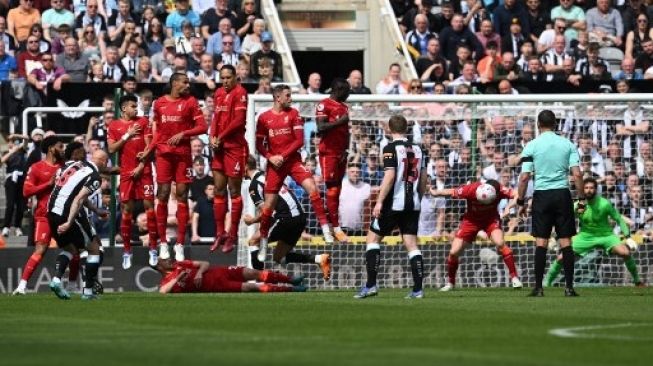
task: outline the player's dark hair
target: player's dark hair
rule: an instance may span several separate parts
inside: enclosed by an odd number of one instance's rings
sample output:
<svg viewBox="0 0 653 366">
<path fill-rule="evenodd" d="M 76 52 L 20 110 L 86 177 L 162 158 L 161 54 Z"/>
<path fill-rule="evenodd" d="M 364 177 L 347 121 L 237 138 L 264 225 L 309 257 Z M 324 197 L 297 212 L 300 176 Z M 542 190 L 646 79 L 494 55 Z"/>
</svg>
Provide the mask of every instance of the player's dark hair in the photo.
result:
<svg viewBox="0 0 653 366">
<path fill-rule="evenodd" d="M 193 164 L 201 164 L 205 165 L 205 161 L 203 156 L 196 156 L 193 160 Z"/>
<path fill-rule="evenodd" d="M 396 115 L 391 116 L 389 120 L 388 126 L 389 126 L 391 132 L 396 133 L 402 134 L 406 133 L 408 124 L 406 118 L 400 115 L 394 114 Z"/>
<path fill-rule="evenodd" d="M 542 127 L 550 129 L 554 129 L 556 122 L 556 118 L 554 113 L 550 110 L 544 110 L 539 113 L 537 118 L 538 124 L 541 128 Z"/>
<path fill-rule="evenodd" d="M 122 81 L 123 83 L 128 82 L 135 82 L 136 84 L 137 80 L 134 76 L 127 76 L 122 79 Z"/>
<path fill-rule="evenodd" d="M 290 88 L 288 85 L 284 84 L 278 84 L 280 85 L 276 85 L 272 90 L 272 94 L 274 98 L 278 97 L 280 94 L 286 90 L 290 90 Z"/>
<path fill-rule="evenodd" d="M 350 86 L 348 82 L 343 78 L 334 78 L 331 84 L 331 95 L 337 100 L 343 102 L 348 97 L 350 90 Z"/>
<path fill-rule="evenodd" d="M 584 185 L 588 183 L 594 184 L 593 185 L 595 189 L 598 187 L 598 183 L 597 180 L 591 177 L 588 177 L 583 180 L 583 185 Z"/>
<path fill-rule="evenodd" d="M 227 65 L 223 65 L 220 69 L 220 72 L 222 72 L 222 70 L 228 70 L 230 71 L 232 75 L 236 75 L 236 70 L 234 66 L 229 64 L 225 64 Z"/>
<path fill-rule="evenodd" d="M 247 167 L 246 168 L 250 170 L 254 170 L 257 169 L 257 162 L 256 158 L 252 155 L 249 155 L 246 163 Z"/>
<path fill-rule="evenodd" d="M 135 95 L 131 95 L 127 94 L 127 95 L 122 96 L 119 101 L 119 105 L 122 107 L 125 103 L 130 102 L 132 102 L 137 103 L 138 101 L 137 97 Z"/>
<path fill-rule="evenodd" d="M 188 76 L 184 73 L 176 72 L 171 75 L 169 82 L 170 87 L 172 87 L 173 83 L 180 80 L 184 77 L 186 77 Z"/>
<path fill-rule="evenodd" d="M 497 180 L 491 179 L 490 179 L 485 182 L 485 183 L 490 185 L 494 187 L 495 191 L 497 191 L 497 193 L 500 189 L 500 184 Z"/>
<path fill-rule="evenodd" d="M 40 145 L 42 153 L 47 153 L 50 147 L 54 146 L 55 145 L 62 140 L 57 136 L 53 135 L 47 137 L 43 139 Z"/>
<path fill-rule="evenodd" d="M 73 154 L 76 150 L 80 149 L 84 149 L 84 145 L 83 144 L 79 142 L 73 141 L 66 145 L 64 156 L 65 156 L 65 160 L 71 160 Z"/>
</svg>

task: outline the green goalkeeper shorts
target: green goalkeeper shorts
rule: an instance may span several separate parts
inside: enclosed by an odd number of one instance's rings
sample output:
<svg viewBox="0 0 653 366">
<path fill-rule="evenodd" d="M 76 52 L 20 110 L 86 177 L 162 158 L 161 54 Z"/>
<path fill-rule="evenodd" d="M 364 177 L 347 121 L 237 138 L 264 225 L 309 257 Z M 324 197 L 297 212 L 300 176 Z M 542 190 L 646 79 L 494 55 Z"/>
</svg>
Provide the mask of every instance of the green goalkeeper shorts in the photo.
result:
<svg viewBox="0 0 653 366">
<path fill-rule="evenodd" d="M 622 243 L 622 241 L 618 236 L 613 234 L 602 236 L 598 236 L 586 233 L 582 231 L 572 238 L 572 248 L 576 255 L 584 256 L 592 250 L 598 248 L 602 248 L 609 254 L 611 254 L 612 249 Z"/>
</svg>

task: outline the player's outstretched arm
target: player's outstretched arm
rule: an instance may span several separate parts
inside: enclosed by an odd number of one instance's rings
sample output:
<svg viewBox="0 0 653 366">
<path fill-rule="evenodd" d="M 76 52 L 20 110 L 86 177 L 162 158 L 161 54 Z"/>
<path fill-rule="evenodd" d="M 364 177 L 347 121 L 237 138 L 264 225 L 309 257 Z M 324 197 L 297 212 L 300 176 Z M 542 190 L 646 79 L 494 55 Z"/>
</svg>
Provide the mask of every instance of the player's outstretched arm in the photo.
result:
<svg viewBox="0 0 653 366">
<path fill-rule="evenodd" d="M 630 229 L 629 224 L 625 221 L 623 216 L 618 212 L 617 211 L 612 204 L 608 201 L 607 204 L 609 205 L 609 209 L 608 213 L 611 218 L 616 222 L 618 223 L 621 231 L 622 235 L 626 237 L 630 237 Z"/>
<path fill-rule="evenodd" d="M 439 189 L 432 187 L 429 190 L 430 194 L 433 196 L 439 197 L 442 196 L 451 196 L 454 194 L 454 190 L 450 188 L 448 189 Z"/>
</svg>

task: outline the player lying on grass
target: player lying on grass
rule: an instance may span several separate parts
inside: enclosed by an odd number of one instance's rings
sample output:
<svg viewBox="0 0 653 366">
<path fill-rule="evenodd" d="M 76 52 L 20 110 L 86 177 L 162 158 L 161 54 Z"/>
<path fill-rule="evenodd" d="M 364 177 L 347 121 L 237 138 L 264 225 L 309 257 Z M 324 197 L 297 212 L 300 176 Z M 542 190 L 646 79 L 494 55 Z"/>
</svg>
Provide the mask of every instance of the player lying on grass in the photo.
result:
<svg viewBox="0 0 653 366">
<path fill-rule="evenodd" d="M 609 217 L 619 224 L 622 233 L 634 248 L 635 244 L 630 237 L 630 229 L 622 217 L 616 210 L 610 201 L 596 193 L 597 183 L 594 178 L 585 178 L 583 187 L 587 205 L 575 204 L 575 211 L 579 221 L 579 233 L 572 238 L 572 249 L 575 255 L 583 257 L 595 248 L 602 248 L 605 252 L 622 257 L 625 265 L 632 277 L 633 283 L 637 286 L 644 286 L 644 282 L 640 279 L 635 261 L 632 257 L 630 248 L 613 232 L 614 224 L 610 222 Z M 545 286 L 550 287 L 561 270 L 562 255 L 558 255 L 557 260 L 553 262 L 545 279 Z"/>
<path fill-rule="evenodd" d="M 302 285 L 304 276 L 296 276 L 290 277 L 280 273 L 266 270 L 261 271 L 244 267 L 211 265 L 205 261 L 192 261 L 186 260 L 178 262 L 168 259 L 160 259 L 155 269 L 161 273 L 163 277 L 160 283 L 159 293 L 219 292 L 304 292 L 308 289 Z M 257 281 L 255 284 L 246 281 Z"/>
<path fill-rule="evenodd" d="M 268 242 L 278 242 L 274 249 L 273 256 L 274 261 L 279 264 L 294 263 L 317 263 L 321 268 L 324 280 L 329 280 L 331 273 L 331 258 L 329 254 L 310 255 L 292 251 L 306 227 L 306 215 L 298 199 L 284 184 L 279 191 L 279 198 L 276 203 L 273 215 L 274 220 Z M 244 222 L 248 225 L 260 222 L 261 216 L 259 211 L 264 201 L 264 195 L 265 177 L 262 172 L 257 169 L 256 160 L 252 155 L 247 159 L 246 175 L 251 181 L 248 189 L 250 197 L 257 210 L 257 215 L 253 217 L 249 215 L 244 215 Z M 258 259 L 259 247 L 252 244 L 250 251 L 252 266 L 256 269 L 262 270 L 265 262 Z M 250 242 L 259 243 L 260 233 L 257 232 Z"/>
<path fill-rule="evenodd" d="M 448 283 L 439 291 L 450 291 L 455 287 L 456 275 L 459 265 L 459 257 L 465 247 L 471 244 L 476 238 L 478 232 L 482 230 L 489 234 L 491 240 L 496 246 L 498 253 L 502 255 L 505 264 L 509 271 L 511 282 L 513 288 L 522 288 L 522 284 L 517 275 L 512 250 L 505 243 L 498 208 L 499 202 L 503 199 L 514 199 L 516 192 L 510 189 L 502 188 L 497 180 L 489 180 L 484 183 L 476 182 L 453 189 L 431 190 L 431 194 L 435 196 L 450 196 L 454 198 L 467 200 L 467 209 L 461 220 L 460 226 L 456 234 L 446 261 L 448 276 Z"/>
</svg>

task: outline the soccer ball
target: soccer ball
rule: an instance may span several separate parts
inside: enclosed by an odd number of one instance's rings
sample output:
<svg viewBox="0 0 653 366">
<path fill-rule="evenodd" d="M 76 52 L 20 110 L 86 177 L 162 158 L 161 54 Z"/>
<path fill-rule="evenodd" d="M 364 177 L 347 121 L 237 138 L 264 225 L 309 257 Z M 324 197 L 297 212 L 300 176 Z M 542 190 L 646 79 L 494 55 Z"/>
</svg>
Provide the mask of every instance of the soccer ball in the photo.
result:
<svg viewBox="0 0 653 366">
<path fill-rule="evenodd" d="M 487 205 L 487 204 L 491 204 L 495 200 L 496 196 L 496 190 L 492 185 L 488 184 L 483 184 L 476 188 L 476 197 L 479 203 Z"/>
</svg>

